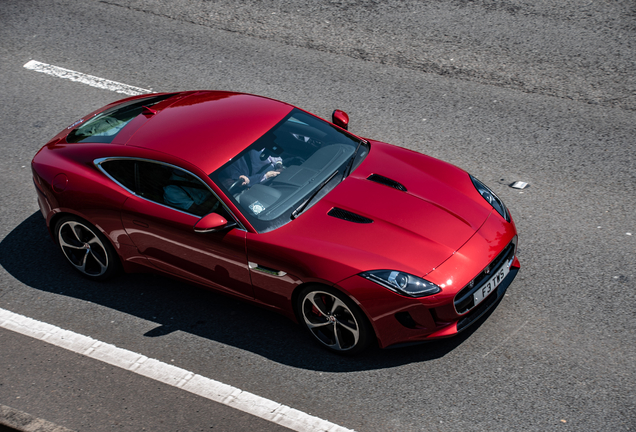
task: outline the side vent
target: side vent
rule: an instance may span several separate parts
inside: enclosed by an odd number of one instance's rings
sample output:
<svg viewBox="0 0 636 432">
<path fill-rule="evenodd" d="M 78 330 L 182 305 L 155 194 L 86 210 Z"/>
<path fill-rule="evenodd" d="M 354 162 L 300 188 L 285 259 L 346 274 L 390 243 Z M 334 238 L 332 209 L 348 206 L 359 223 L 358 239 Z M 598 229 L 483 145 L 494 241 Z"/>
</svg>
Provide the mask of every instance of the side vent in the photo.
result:
<svg viewBox="0 0 636 432">
<path fill-rule="evenodd" d="M 328 213 L 328 215 L 334 217 L 347 221 L 357 223 L 367 224 L 373 222 L 373 220 L 351 212 L 340 208 L 334 207 Z"/>
<path fill-rule="evenodd" d="M 393 188 L 402 191 L 406 193 L 407 189 L 405 186 L 398 182 L 389 178 L 376 174 L 371 174 L 367 179 Z"/>
</svg>

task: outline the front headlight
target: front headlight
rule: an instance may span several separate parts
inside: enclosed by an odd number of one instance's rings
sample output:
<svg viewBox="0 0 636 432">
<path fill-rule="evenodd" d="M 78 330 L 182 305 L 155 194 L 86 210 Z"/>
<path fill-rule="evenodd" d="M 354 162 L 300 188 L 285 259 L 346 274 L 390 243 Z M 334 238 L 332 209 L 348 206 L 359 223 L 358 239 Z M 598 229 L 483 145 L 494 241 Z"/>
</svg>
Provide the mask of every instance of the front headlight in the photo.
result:
<svg viewBox="0 0 636 432">
<path fill-rule="evenodd" d="M 424 297 L 439 293 L 442 288 L 428 281 L 404 272 L 389 270 L 376 270 L 360 273 L 361 276 L 395 292 L 404 295 L 412 297 Z"/>
<path fill-rule="evenodd" d="M 471 175 L 470 176 L 473 184 L 482 197 L 507 221 L 510 222 L 510 216 L 508 211 L 505 205 L 501 199 L 489 188 L 484 184 Z"/>
</svg>

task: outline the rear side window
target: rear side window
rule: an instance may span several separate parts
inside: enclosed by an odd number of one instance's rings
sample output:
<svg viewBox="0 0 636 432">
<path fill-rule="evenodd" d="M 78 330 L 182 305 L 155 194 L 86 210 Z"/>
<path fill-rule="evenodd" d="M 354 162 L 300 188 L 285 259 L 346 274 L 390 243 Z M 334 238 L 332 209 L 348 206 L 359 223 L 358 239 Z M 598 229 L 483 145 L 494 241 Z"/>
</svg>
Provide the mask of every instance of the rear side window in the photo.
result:
<svg viewBox="0 0 636 432">
<path fill-rule="evenodd" d="M 101 167 L 119 183 L 128 189 L 136 193 L 135 180 L 135 160 L 114 160 L 101 163 Z"/>
<path fill-rule="evenodd" d="M 158 103 L 174 95 L 172 94 L 164 94 L 166 95 L 155 96 L 147 98 L 134 100 L 118 105 L 95 116 L 85 122 L 67 136 L 67 142 L 72 143 L 88 142 L 111 143 L 119 132 L 132 120 L 140 114 L 144 107 L 149 107 Z"/>
</svg>

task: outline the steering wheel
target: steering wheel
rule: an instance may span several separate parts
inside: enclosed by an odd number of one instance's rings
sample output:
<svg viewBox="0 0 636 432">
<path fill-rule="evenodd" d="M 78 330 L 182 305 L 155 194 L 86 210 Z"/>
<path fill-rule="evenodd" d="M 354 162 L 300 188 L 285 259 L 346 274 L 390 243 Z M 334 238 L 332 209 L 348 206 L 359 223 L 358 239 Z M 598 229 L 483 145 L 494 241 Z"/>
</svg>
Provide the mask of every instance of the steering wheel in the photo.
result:
<svg viewBox="0 0 636 432">
<path fill-rule="evenodd" d="M 228 192 L 231 194 L 238 192 L 248 185 L 243 185 L 244 180 L 240 178 L 234 182 L 228 189 Z"/>
</svg>

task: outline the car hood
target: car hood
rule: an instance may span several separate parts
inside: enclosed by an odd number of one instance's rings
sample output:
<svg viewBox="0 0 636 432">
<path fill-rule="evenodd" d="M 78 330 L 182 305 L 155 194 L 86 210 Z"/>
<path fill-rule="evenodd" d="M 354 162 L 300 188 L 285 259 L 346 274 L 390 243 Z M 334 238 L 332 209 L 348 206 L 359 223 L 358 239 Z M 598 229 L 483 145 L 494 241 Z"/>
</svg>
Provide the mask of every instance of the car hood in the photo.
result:
<svg viewBox="0 0 636 432">
<path fill-rule="evenodd" d="M 291 223 L 264 235 L 275 243 L 292 251 L 285 261 L 294 260 L 302 255 L 309 255 L 301 261 L 314 263 L 312 267 L 330 267 L 316 271 L 330 274 L 334 283 L 357 272 L 378 269 L 391 269 L 404 271 L 420 276 L 425 276 L 449 258 L 476 233 L 493 210 L 476 191 L 467 173 L 457 167 L 424 155 L 373 141 L 371 151 L 362 164 L 348 177 L 322 199 Z M 400 190 L 369 178 L 373 173 L 398 183 L 406 190 Z"/>
</svg>

